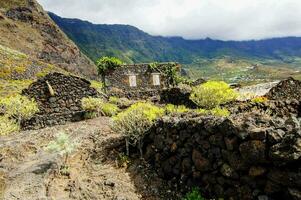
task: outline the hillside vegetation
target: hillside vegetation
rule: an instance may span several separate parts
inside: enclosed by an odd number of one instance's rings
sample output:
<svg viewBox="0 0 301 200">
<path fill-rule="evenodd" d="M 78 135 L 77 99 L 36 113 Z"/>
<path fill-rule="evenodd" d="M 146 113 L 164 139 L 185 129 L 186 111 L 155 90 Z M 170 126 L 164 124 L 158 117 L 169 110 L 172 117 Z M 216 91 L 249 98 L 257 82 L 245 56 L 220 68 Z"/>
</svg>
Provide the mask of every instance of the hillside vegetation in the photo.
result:
<svg viewBox="0 0 301 200">
<path fill-rule="evenodd" d="M 9 96 L 21 93 L 22 89 L 27 88 L 36 78 L 41 77 L 51 72 L 58 71 L 63 72 L 65 71 L 53 65 L 49 64 L 33 59 L 29 56 L 25 54 L 0 45 L 0 96 L 2 97 Z"/>
<path fill-rule="evenodd" d="M 132 63 L 162 61 L 174 61 L 183 64 L 185 68 L 189 69 L 191 78 L 197 78 L 204 77 L 232 82 L 258 82 L 283 78 L 294 75 L 300 77 L 299 73 L 301 62 L 300 58 L 301 54 L 301 38 L 294 37 L 270 39 L 255 41 L 222 41 L 209 39 L 199 40 L 188 40 L 178 37 L 163 37 L 150 35 L 132 26 L 126 25 L 108 25 L 102 24 L 96 25 L 86 21 L 82 21 L 78 19 L 70 19 L 62 18 L 52 13 L 48 14 L 58 25 L 80 48 L 85 54 L 95 61 L 101 56 L 113 56 L 119 58 L 125 62 Z"/>
<path fill-rule="evenodd" d="M 56 25 L 49 17 L 40 5 L 34 0 L 0 0 L 0 44 L 5 46 L 25 53 L 33 58 L 38 59 L 51 64 L 54 64 L 63 69 L 78 74 L 93 77 L 96 75 L 96 70 L 95 66 L 78 48 Z"/>
</svg>

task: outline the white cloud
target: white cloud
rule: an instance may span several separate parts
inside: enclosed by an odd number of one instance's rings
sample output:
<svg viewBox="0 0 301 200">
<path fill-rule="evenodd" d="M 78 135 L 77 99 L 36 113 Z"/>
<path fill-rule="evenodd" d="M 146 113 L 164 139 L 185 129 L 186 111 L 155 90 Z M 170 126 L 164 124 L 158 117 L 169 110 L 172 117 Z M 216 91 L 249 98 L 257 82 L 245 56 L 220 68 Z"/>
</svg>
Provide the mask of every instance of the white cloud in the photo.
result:
<svg viewBox="0 0 301 200">
<path fill-rule="evenodd" d="M 194 39 L 210 37 L 210 38 L 226 40 L 240 40 L 257 39 L 287 36 L 301 36 L 301 0 L 37 0 L 43 5 L 45 9 L 64 17 L 74 18 L 78 18 L 100 24 L 129 24 L 137 27 L 153 35 L 174 36 L 182 36 L 189 39 Z"/>
</svg>

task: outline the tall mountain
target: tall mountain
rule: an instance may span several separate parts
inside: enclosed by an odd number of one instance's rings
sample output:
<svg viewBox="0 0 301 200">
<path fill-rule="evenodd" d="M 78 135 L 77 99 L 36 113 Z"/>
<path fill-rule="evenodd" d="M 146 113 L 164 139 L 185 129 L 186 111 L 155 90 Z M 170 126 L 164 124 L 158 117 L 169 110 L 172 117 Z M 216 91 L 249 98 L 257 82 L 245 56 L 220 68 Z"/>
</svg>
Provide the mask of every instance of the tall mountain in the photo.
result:
<svg viewBox="0 0 301 200">
<path fill-rule="evenodd" d="M 186 40 L 180 37 L 163 37 L 150 35 L 132 26 L 126 25 L 98 25 L 77 19 L 70 19 L 62 18 L 52 13 L 49 13 L 50 16 L 57 24 L 92 60 L 96 60 L 98 57 L 106 55 L 115 56 L 120 58 L 127 62 L 141 62 L 164 61 L 177 61 L 185 64 L 189 64 L 200 58 L 206 58 L 208 59 L 227 56 L 234 58 L 263 59 L 275 59 L 284 62 L 291 62 L 294 57 L 301 57 L 301 38 L 295 37 L 277 38 L 273 39 L 245 41 L 224 41 L 208 39 L 198 40 Z"/>
<path fill-rule="evenodd" d="M 96 68 L 93 62 L 81 52 L 77 46 L 64 34 L 43 9 L 35 0 L 0 0 L 0 44 L 9 48 L 20 51 L 34 58 L 57 66 L 70 72 L 90 77 L 94 77 L 96 74 Z"/>
</svg>

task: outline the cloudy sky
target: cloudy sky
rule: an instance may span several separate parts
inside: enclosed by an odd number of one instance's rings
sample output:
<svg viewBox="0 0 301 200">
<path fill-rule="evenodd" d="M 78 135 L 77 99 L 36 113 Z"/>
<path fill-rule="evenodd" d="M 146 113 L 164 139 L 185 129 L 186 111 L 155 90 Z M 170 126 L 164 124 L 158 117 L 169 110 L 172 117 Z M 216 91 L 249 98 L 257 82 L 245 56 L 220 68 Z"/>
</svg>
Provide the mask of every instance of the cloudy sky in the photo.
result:
<svg viewBox="0 0 301 200">
<path fill-rule="evenodd" d="M 100 24 L 127 24 L 135 26 L 153 35 L 174 36 L 181 36 L 187 39 L 196 39 L 210 37 L 210 38 L 226 40 L 239 40 L 260 39 L 273 37 L 292 36 L 301 36 L 301 0 L 37 0 L 43 5 L 46 10 L 53 12 L 61 16 L 71 18 L 77 18 Z"/>
</svg>

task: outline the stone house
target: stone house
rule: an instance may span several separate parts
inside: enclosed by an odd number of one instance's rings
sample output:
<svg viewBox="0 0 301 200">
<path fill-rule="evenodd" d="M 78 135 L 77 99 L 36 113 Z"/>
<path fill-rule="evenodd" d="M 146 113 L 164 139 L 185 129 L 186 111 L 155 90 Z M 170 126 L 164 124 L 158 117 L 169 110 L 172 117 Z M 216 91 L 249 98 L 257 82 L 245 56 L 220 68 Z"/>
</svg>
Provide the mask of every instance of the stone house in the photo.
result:
<svg viewBox="0 0 301 200">
<path fill-rule="evenodd" d="M 146 64 L 137 64 L 123 65 L 115 70 L 111 72 L 106 75 L 106 82 L 108 86 L 109 93 L 117 96 L 121 96 L 136 97 L 142 95 L 150 96 L 154 95 L 164 88 L 170 87 L 173 84 L 171 78 L 167 76 L 164 72 L 172 63 L 160 63 L 156 64 L 156 68 L 152 68 L 151 64 L 144 63 Z M 175 69 L 179 72 L 180 68 L 180 64 L 174 63 Z"/>
<path fill-rule="evenodd" d="M 36 129 L 60 124 L 64 124 L 70 121 L 79 121 L 83 119 L 85 112 L 81 106 L 81 102 L 82 98 L 87 97 L 97 97 L 98 93 L 95 88 L 90 87 L 91 83 L 87 80 L 76 76 L 68 75 L 63 74 L 55 72 L 56 73 L 51 73 L 39 79 L 35 82 L 30 85 L 29 88 L 23 90 L 22 94 L 30 98 L 33 98 L 37 103 L 39 108 L 39 112 L 31 119 L 23 123 L 23 129 Z"/>
</svg>

